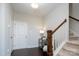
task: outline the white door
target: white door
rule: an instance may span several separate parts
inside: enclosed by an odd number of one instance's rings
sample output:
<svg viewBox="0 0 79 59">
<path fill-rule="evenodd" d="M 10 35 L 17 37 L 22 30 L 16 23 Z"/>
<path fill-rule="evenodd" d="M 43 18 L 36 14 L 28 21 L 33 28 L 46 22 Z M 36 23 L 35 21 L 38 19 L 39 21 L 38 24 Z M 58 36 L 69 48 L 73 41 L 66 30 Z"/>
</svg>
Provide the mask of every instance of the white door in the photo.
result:
<svg viewBox="0 0 79 59">
<path fill-rule="evenodd" d="M 26 44 L 27 40 L 27 23 L 24 22 L 14 21 L 14 49 L 17 49 L 26 48 L 27 42 Z"/>
</svg>

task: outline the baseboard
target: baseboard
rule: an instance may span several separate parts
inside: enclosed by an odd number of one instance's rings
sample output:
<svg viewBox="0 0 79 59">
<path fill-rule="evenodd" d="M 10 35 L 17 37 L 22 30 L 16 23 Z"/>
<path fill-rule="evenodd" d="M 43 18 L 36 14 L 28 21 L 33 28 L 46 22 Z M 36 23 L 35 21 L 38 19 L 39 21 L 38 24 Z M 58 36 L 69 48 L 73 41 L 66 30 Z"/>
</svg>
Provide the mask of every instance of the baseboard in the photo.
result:
<svg viewBox="0 0 79 59">
<path fill-rule="evenodd" d="M 35 48 L 40 46 L 33 46 L 31 47 L 25 47 L 17 48 L 13 48 L 13 50 L 23 49 L 28 48 Z"/>
<path fill-rule="evenodd" d="M 27 48 L 20 48 L 16 49 L 13 49 L 13 51 L 16 50 L 25 49 Z M 30 47 L 33 48 L 40 48 L 38 47 Z M 29 49 L 28 47 L 27 49 Z"/>
<path fill-rule="evenodd" d="M 65 40 L 54 52 L 54 56 L 56 56 L 60 50 L 61 50 L 64 45 L 64 43 L 65 45 L 68 40 Z"/>
</svg>

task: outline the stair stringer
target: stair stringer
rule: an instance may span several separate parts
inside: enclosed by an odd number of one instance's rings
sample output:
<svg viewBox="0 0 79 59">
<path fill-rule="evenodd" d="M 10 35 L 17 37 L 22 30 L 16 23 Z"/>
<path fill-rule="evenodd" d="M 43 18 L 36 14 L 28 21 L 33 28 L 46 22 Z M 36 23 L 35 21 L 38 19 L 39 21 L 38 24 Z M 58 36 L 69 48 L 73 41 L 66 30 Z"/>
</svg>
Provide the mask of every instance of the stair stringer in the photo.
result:
<svg viewBox="0 0 79 59">
<path fill-rule="evenodd" d="M 63 47 L 69 40 L 66 40 L 63 42 L 62 43 L 54 52 L 54 56 L 56 56 Z"/>
</svg>

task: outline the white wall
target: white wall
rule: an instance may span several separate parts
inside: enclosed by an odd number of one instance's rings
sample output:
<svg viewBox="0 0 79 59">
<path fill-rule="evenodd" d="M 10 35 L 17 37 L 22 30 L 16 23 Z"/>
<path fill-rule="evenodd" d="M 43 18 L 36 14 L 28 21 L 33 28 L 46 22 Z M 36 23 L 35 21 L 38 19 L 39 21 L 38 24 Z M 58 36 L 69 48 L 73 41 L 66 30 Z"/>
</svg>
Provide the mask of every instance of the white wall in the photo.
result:
<svg viewBox="0 0 79 59">
<path fill-rule="evenodd" d="M 27 39 L 26 43 L 26 47 L 24 48 L 29 48 L 38 47 L 38 42 L 40 35 L 39 31 L 40 33 L 40 28 L 42 25 L 42 18 L 40 17 L 27 15 L 22 14 L 15 12 L 14 17 L 14 22 L 16 23 L 20 22 L 18 23 L 22 23 L 23 22 L 27 24 L 27 28 L 26 32 L 27 30 L 26 41 Z M 22 49 L 19 47 L 22 47 L 18 45 L 18 42 L 17 44 L 17 39 L 15 37 L 14 40 L 14 49 Z M 15 31 L 15 26 L 14 29 L 14 34 L 15 32 L 14 36 L 16 34 Z M 21 41 L 19 38 L 19 43 Z M 17 45 L 19 46 L 17 47 L 15 46 Z M 14 25 L 15 25 L 15 24 L 14 23 Z M 22 43 L 23 43 L 23 42 L 22 41 Z"/>
<path fill-rule="evenodd" d="M 6 45 L 6 49 L 5 47 L 6 51 L 9 51 L 5 53 L 9 55 L 10 55 L 12 51 L 13 47 L 13 39 L 11 37 L 13 34 L 13 11 L 10 4 L 5 4 L 5 38 L 6 40 L 5 41 Z"/>
<path fill-rule="evenodd" d="M 69 11 L 68 7 L 69 9 L 68 4 L 64 3 L 60 5 L 56 8 L 49 14 L 48 13 L 48 17 L 47 15 L 44 20 L 45 22 L 45 26 L 47 30 L 53 30 L 66 19 L 67 19 L 67 21 L 58 31 L 54 33 L 53 37 L 55 41 L 55 47 L 58 48 L 63 42 L 68 40 L 69 38 L 69 18 L 68 20 L 69 13 L 68 15 Z"/>
<path fill-rule="evenodd" d="M 76 21 L 72 19 L 70 19 L 70 31 L 72 31 L 75 35 L 79 36 L 79 25 L 78 27 L 79 23 L 79 22 Z M 79 3 L 75 3 L 70 6 L 73 8 L 70 8 L 71 14 L 70 12 L 70 16 L 74 17 L 78 19 L 79 19 Z"/>
<path fill-rule="evenodd" d="M 3 14 L 4 10 L 3 6 L 5 5 L 1 4 L 0 5 L 0 55 L 3 55 L 4 47 L 3 48 L 4 44 L 3 42 L 4 38 L 4 23 Z"/>
<path fill-rule="evenodd" d="M 0 4 L 0 9 L 1 7 L 0 12 L 0 19 L 1 17 L 0 26 L 0 43 L 1 41 L 0 46 L 0 55 L 6 55 L 4 56 L 9 55 L 10 55 L 12 48 L 12 42 L 11 37 L 12 27 L 11 29 L 12 25 L 12 21 L 10 20 L 14 19 L 12 17 L 12 12 L 11 8 L 9 4 Z"/>
</svg>

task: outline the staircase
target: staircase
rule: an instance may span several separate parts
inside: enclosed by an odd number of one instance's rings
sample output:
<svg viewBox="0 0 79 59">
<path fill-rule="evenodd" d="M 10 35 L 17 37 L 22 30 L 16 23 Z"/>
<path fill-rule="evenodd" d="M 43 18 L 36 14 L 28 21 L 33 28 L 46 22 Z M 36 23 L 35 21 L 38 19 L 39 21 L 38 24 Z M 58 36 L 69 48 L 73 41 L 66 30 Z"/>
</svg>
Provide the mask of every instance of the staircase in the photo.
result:
<svg viewBox="0 0 79 59">
<path fill-rule="evenodd" d="M 57 55 L 58 56 L 79 56 L 79 37 L 74 36 L 74 34 L 72 32 L 70 35 L 70 39 L 69 40 L 62 48 Z"/>
</svg>

